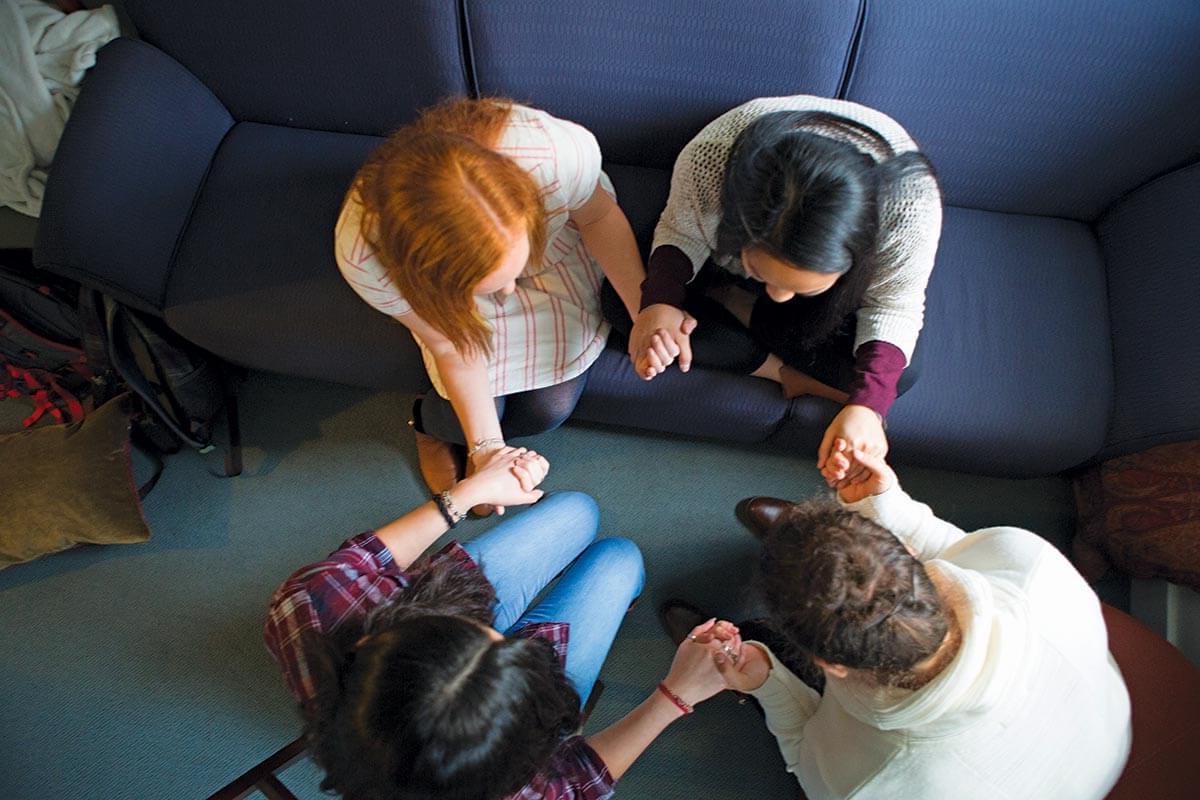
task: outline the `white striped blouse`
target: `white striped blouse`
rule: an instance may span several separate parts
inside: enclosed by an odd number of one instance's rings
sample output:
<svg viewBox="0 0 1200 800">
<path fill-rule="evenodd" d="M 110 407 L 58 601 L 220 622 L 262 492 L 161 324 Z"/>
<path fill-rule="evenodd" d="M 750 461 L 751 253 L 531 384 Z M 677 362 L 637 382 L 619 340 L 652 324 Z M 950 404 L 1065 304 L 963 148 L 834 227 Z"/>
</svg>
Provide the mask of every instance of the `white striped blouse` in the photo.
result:
<svg viewBox="0 0 1200 800">
<path fill-rule="evenodd" d="M 612 185 L 601 169 L 601 154 L 594 136 L 583 127 L 533 108 L 516 105 L 495 149 L 525 167 L 539 187 L 547 215 L 547 246 L 541 259 L 532 261 L 518 278 L 516 291 L 507 297 L 499 293 L 476 297 L 477 309 L 493 329 L 493 352 L 488 364 L 492 395 L 499 396 L 555 385 L 584 373 L 603 350 L 609 329 L 601 314 L 599 296 L 603 273 L 587 252 L 576 226 L 569 219 L 569 212 L 588 202 L 598 185 L 613 196 Z M 335 228 L 336 261 L 344 278 L 363 300 L 380 312 L 399 318 L 412 309 L 394 288 L 383 267 L 360 233 L 362 207 L 348 194 Z M 442 397 L 448 397 L 430 350 L 415 336 L 422 351 L 425 365 L 434 388 Z"/>
</svg>

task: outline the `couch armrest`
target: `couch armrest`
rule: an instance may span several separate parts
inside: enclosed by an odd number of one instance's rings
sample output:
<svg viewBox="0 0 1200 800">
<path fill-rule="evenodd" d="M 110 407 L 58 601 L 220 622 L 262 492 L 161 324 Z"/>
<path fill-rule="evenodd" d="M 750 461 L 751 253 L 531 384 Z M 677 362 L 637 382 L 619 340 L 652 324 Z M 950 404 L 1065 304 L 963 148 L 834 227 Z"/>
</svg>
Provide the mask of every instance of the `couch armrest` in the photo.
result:
<svg viewBox="0 0 1200 800">
<path fill-rule="evenodd" d="M 218 147 L 234 121 L 219 100 L 187 70 L 159 50 L 136 40 L 121 38 L 104 47 L 86 79 L 60 143 L 49 178 L 35 248 L 35 265 L 103 290 L 126 303 L 160 314 L 175 250 Z"/>
<path fill-rule="evenodd" d="M 1097 223 L 1107 269 L 1114 366 L 1114 402 L 1103 459 L 1143 450 L 1164 443 L 1200 438 L 1200 340 L 1195 331 L 1196 310 L 1200 305 L 1200 273 L 1196 254 L 1200 252 L 1200 164 L 1193 164 L 1158 178 L 1117 202 Z"/>
</svg>

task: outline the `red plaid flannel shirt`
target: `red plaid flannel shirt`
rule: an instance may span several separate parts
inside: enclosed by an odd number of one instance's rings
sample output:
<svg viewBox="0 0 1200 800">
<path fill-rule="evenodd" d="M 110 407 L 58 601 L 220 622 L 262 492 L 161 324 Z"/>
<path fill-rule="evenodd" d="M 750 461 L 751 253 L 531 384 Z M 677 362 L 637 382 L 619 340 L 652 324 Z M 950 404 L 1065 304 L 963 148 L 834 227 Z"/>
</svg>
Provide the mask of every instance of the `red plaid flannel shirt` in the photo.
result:
<svg viewBox="0 0 1200 800">
<path fill-rule="evenodd" d="M 389 550 L 371 531 L 347 540 L 325 559 L 295 571 L 274 593 L 264 628 L 265 644 L 281 669 L 290 692 L 303 705 L 316 694 L 300 643 L 303 631 L 331 632 L 349 618 L 365 615 L 408 586 L 416 572 L 438 559 L 451 558 L 470 570 L 478 568 L 468 554 L 455 541 L 436 554 L 413 565 L 413 570 L 406 573 L 396 565 Z M 605 764 L 581 736 L 568 737 L 531 782 L 510 797 L 514 800 L 599 800 L 612 796 L 615 784 Z M 569 628 L 565 623 L 538 623 L 521 628 L 510 635 L 521 637 L 541 637 L 550 642 L 565 665 Z"/>
</svg>

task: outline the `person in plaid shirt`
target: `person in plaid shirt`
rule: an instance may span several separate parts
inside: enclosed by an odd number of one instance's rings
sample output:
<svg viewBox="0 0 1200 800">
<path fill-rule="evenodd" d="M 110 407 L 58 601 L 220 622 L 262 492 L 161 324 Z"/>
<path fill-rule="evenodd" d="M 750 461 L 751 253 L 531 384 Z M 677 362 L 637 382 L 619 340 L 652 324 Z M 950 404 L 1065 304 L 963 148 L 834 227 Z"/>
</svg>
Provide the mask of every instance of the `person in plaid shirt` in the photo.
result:
<svg viewBox="0 0 1200 800">
<path fill-rule="evenodd" d="M 640 592 L 645 577 L 640 553 L 632 541 L 616 538 L 595 541 L 599 519 L 596 503 L 584 493 L 562 492 L 544 497 L 539 488 L 549 464 L 534 451 L 508 447 L 494 453 L 480 470 L 445 493 L 382 528 L 350 538 L 327 558 L 294 572 L 273 595 L 263 636 L 302 712 L 313 757 L 327 772 L 321 787 L 353 800 L 393 797 L 416 798 L 595 800 L 612 796 L 616 781 L 664 728 L 724 687 L 711 662 L 736 634 L 709 620 L 680 646 L 666 679 L 641 705 L 611 727 L 586 738 L 578 735 L 581 713 L 627 609 Z M 459 511 L 484 502 L 501 508 L 537 502 L 535 506 L 463 545 L 454 542 L 431 556 L 420 555 L 462 517 Z M 528 606 L 560 572 L 561 577 L 536 606 Z"/>
</svg>

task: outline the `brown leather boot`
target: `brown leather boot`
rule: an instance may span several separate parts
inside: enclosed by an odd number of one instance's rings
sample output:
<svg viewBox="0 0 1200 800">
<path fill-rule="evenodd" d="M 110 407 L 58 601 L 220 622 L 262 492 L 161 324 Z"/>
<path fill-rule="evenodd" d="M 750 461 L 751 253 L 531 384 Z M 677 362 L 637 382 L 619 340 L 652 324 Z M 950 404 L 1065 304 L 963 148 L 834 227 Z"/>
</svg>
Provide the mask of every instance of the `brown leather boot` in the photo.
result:
<svg viewBox="0 0 1200 800">
<path fill-rule="evenodd" d="M 451 490 L 463 475 L 463 448 L 414 429 L 420 472 L 430 492 L 434 495 Z"/>
<path fill-rule="evenodd" d="M 677 599 L 668 599 L 658 609 L 659 622 L 674 644 L 678 646 L 691 632 L 694 628 L 710 619 L 713 615 L 707 615 L 697 607 L 685 601 Z"/>
<path fill-rule="evenodd" d="M 735 507 L 735 516 L 752 535 L 761 540 L 765 538 L 768 532 L 788 508 L 792 506 L 791 502 L 776 498 L 761 496 L 754 496 L 739 501 Z"/>
</svg>

